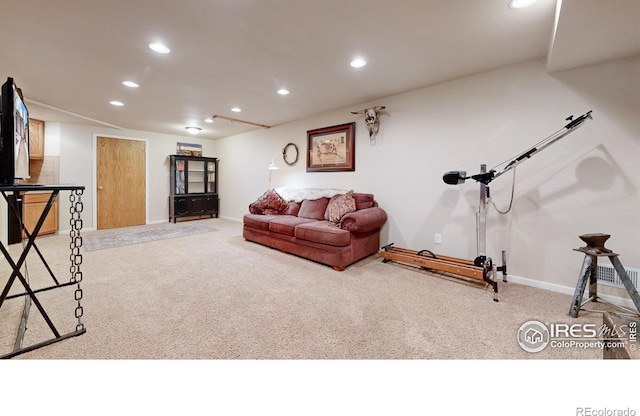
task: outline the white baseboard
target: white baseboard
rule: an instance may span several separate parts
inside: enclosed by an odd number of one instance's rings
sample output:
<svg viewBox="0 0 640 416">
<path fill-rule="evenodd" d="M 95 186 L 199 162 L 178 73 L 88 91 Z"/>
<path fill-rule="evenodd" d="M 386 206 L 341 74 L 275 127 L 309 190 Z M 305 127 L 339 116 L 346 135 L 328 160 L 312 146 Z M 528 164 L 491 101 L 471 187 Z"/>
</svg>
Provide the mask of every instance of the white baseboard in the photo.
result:
<svg viewBox="0 0 640 416">
<path fill-rule="evenodd" d="M 243 219 L 239 218 L 224 216 L 219 216 L 220 219 L 230 220 L 231 221 L 238 222 L 242 222 L 242 220 Z"/>
<path fill-rule="evenodd" d="M 570 295 L 575 294 L 575 287 L 568 287 L 547 282 L 539 281 L 512 275 L 507 275 L 507 281 L 538 288 Z M 635 310 L 635 305 L 630 298 L 623 298 L 616 296 L 598 293 L 598 297 L 611 304 Z M 501 276 L 498 272 L 497 276 L 500 283 L 501 279 Z M 585 297 L 582 299 L 585 300 L 588 295 L 587 291 L 585 291 Z"/>
</svg>

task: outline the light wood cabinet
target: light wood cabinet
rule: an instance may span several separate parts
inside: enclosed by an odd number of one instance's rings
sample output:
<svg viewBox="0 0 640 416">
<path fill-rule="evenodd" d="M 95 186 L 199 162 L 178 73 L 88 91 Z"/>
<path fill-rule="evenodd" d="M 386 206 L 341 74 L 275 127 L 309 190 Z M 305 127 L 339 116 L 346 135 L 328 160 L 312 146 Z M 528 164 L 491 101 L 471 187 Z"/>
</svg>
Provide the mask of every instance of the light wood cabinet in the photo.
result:
<svg viewBox="0 0 640 416">
<path fill-rule="evenodd" d="M 29 119 L 29 155 L 30 159 L 36 159 L 40 160 L 44 159 L 44 121 L 33 119 Z"/>
<path fill-rule="evenodd" d="M 51 193 L 42 192 L 44 193 L 27 193 L 23 195 L 22 207 L 23 221 L 24 226 L 31 232 L 35 227 L 42 213 L 45 208 L 50 197 Z M 38 235 L 57 233 L 58 227 L 58 201 L 56 200 L 52 206 L 42 226 Z"/>
</svg>

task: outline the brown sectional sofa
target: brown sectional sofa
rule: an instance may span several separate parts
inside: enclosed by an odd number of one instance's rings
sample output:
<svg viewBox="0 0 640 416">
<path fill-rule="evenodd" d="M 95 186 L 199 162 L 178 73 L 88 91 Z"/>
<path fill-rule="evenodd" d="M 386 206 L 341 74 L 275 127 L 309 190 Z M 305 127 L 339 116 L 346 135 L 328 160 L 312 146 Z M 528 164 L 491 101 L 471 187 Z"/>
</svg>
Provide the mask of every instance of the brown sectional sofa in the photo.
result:
<svg viewBox="0 0 640 416">
<path fill-rule="evenodd" d="M 250 206 L 250 213 L 243 216 L 243 236 L 246 240 L 258 243 L 289 253 L 331 266 L 336 270 L 341 271 L 355 262 L 378 252 L 380 244 L 380 230 L 387 220 L 387 213 L 379 207 L 372 194 L 354 193 L 355 211 L 344 214 L 337 223 L 330 221 L 329 208 L 330 202 L 341 194 L 337 194 L 331 198 L 327 196 L 314 199 L 305 199 L 301 201 L 286 201 L 281 212 L 274 214 L 274 209 L 263 210 Z"/>
</svg>

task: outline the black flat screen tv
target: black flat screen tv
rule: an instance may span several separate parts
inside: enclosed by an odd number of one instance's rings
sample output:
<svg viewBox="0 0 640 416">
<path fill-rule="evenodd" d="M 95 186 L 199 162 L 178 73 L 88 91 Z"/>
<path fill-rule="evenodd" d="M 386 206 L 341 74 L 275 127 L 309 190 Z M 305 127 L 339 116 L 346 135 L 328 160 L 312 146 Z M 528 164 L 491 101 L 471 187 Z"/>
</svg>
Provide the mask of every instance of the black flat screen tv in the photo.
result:
<svg viewBox="0 0 640 416">
<path fill-rule="evenodd" d="M 2 85 L 1 93 L 0 152 L 0 184 L 9 185 L 14 184 L 16 179 L 28 179 L 30 176 L 29 171 L 30 167 L 29 156 L 29 115 L 20 90 L 16 85 L 13 79 L 9 77 L 6 82 Z"/>
</svg>

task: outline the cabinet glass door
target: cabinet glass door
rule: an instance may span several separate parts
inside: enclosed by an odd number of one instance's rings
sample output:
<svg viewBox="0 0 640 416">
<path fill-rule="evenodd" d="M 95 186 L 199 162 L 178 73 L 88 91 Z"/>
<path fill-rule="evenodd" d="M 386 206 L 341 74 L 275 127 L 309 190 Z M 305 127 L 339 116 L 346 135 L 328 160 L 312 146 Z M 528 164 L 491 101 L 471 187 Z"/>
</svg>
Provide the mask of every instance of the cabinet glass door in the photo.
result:
<svg viewBox="0 0 640 416">
<path fill-rule="evenodd" d="M 215 173 L 216 166 L 215 162 L 208 162 L 207 165 L 207 192 L 211 193 L 215 193 L 216 192 Z"/>
<path fill-rule="evenodd" d="M 205 193 L 205 185 L 204 181 L 205 173 L 205 161 L 188 161 L 188 193 Z"/>
<path fill-rule="evenodd" d="M 186 192 L 185 187 L 185 160 L 175 160 L 175 194 L 183 194 Z"/>
</svg>

